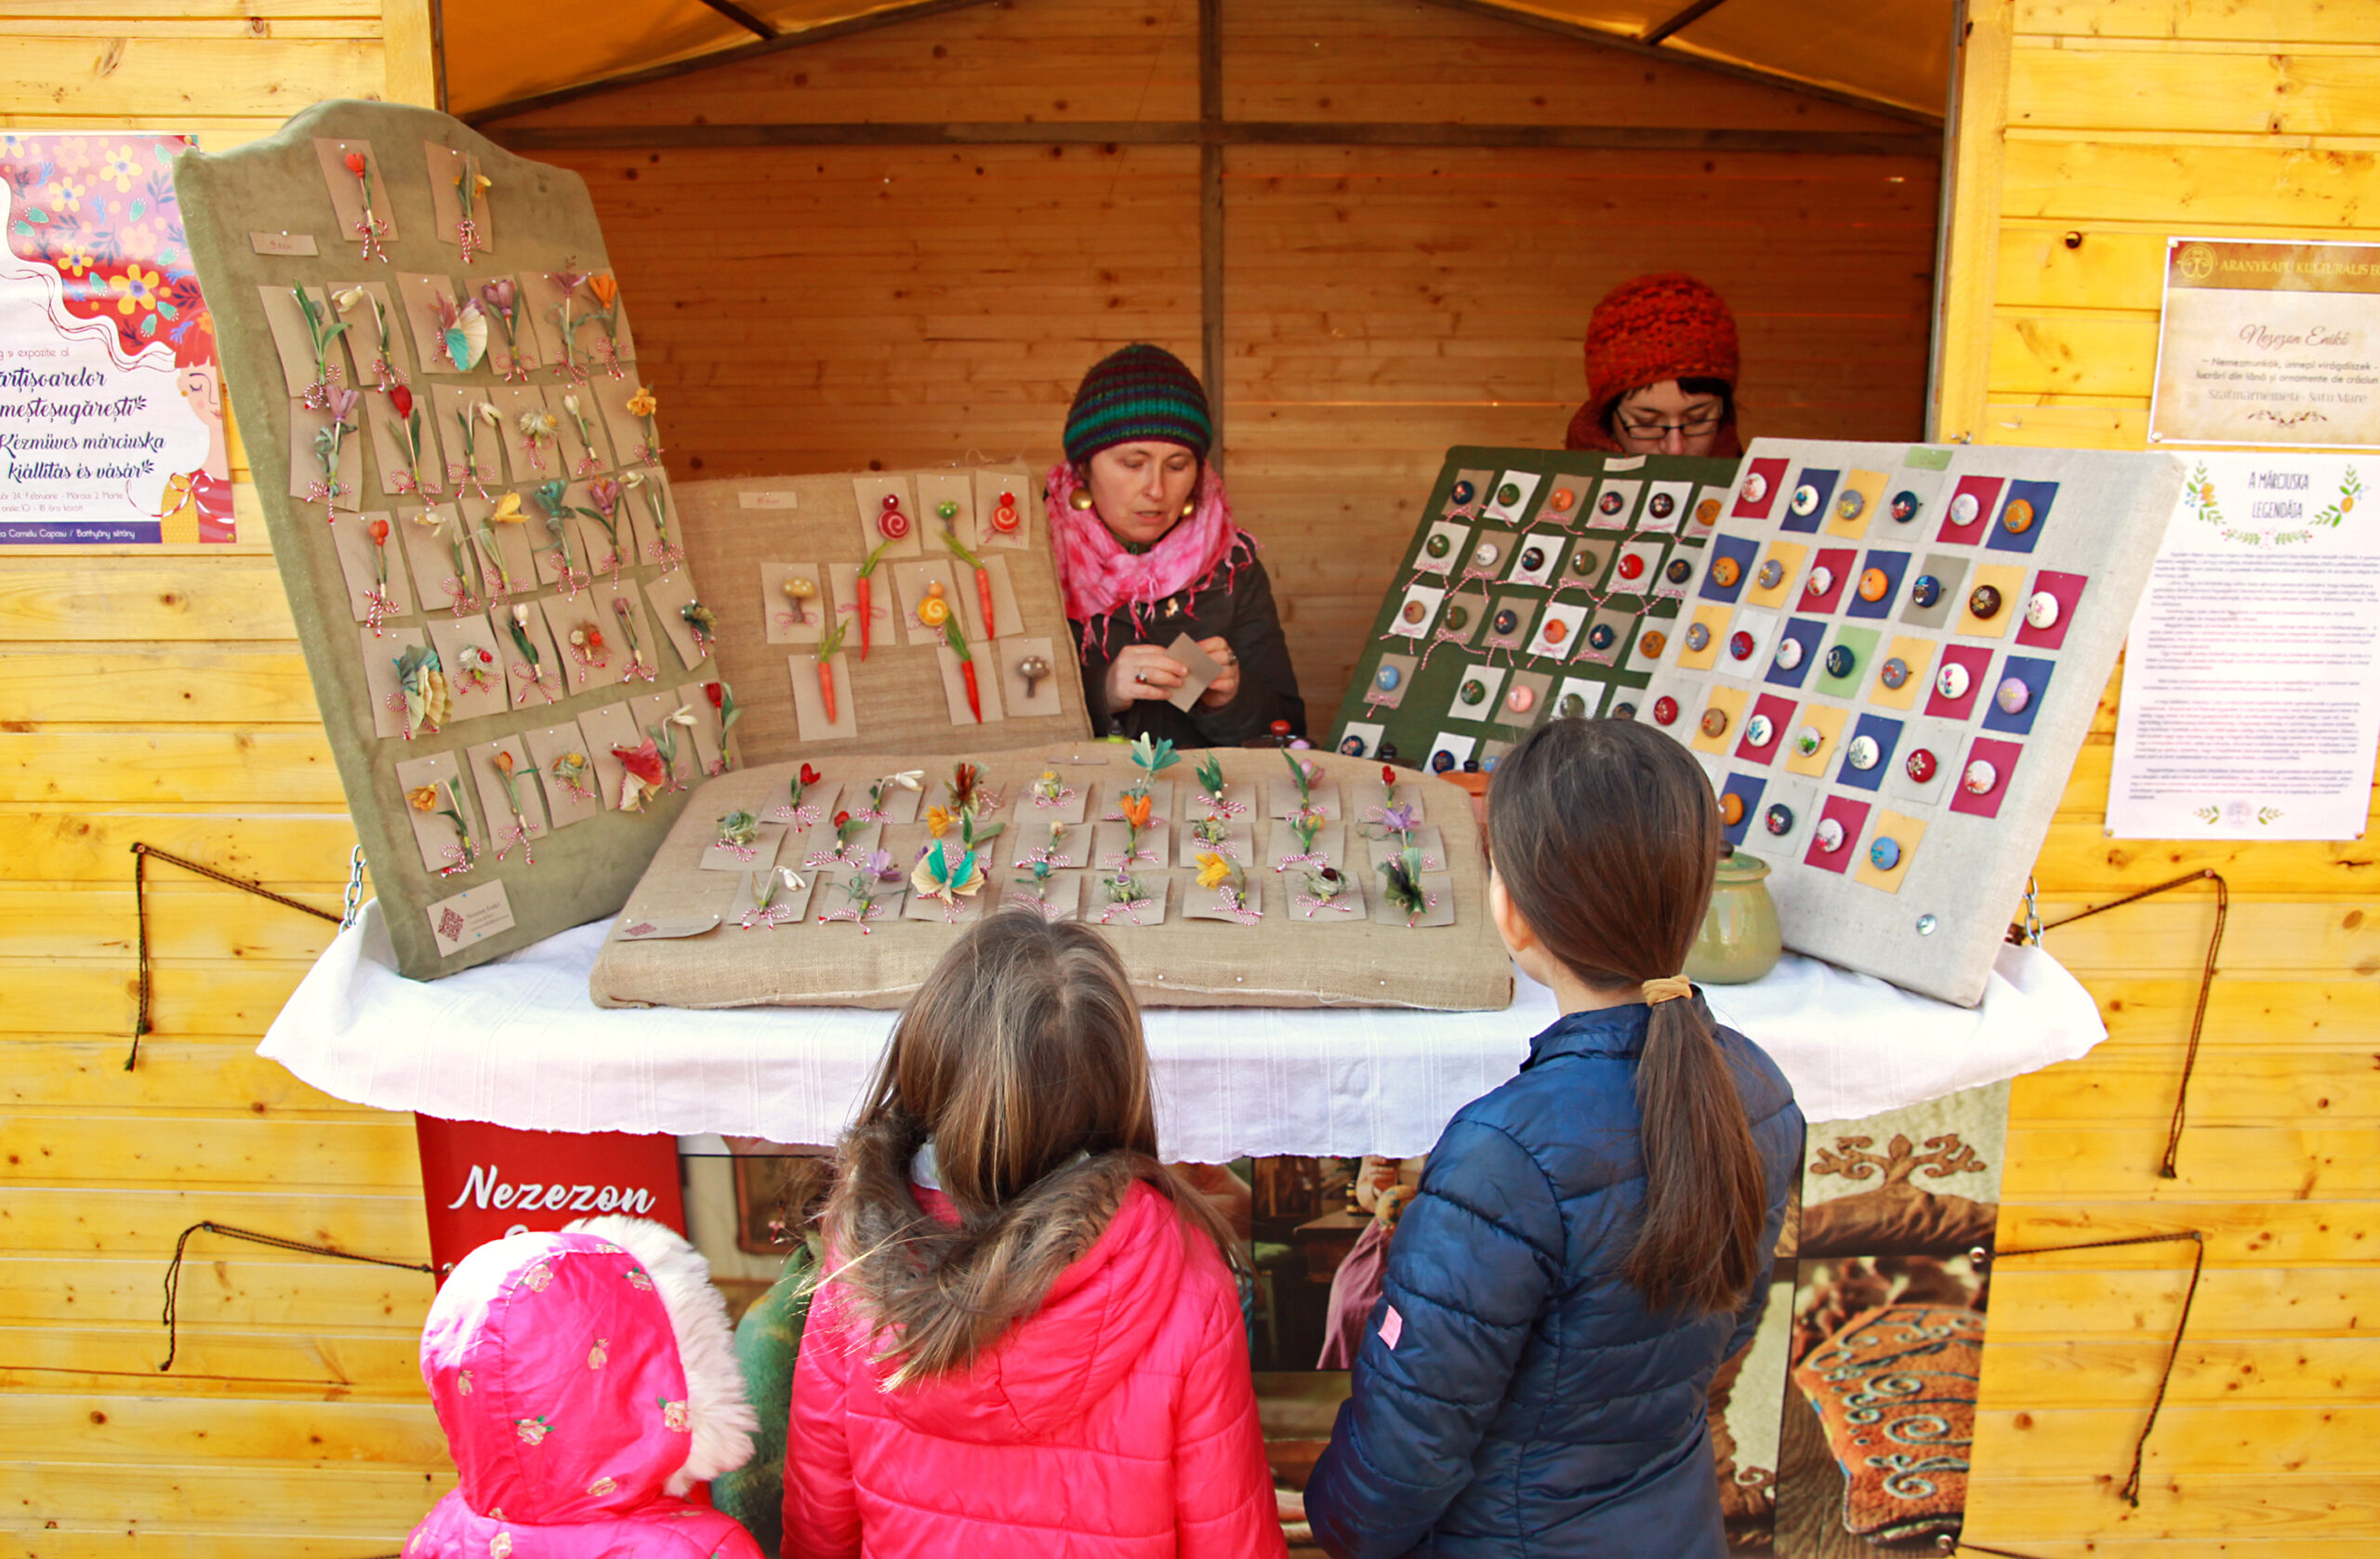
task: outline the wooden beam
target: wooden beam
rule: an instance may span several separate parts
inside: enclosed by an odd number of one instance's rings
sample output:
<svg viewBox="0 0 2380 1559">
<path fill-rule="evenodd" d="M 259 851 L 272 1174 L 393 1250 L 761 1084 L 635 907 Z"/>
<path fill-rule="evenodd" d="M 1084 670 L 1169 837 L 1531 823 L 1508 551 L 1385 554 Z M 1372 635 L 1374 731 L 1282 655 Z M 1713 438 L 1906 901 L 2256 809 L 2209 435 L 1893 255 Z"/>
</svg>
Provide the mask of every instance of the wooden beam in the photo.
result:
<svg viewBox="0 0 2380 1559">
<path fill-rule="evenodd" d="M 436 0 L 383 0 L 380 7 L 385 79 L 384 93 L 387 100 L 426 106 L 441 106 L 442 73 L 438 67 L 436 38 L 438 27 Z"/>
<path fill-rule="evenodd" d="M 1988 408 L 2006 144 L 2006 108 L 2015 20 L 2010 0 L 1966 0 L 1959 51 L 1951 58 L 1959 106 L 1945 179 L 1949 193 L 1941 246 L 1942 301 L 1928 433 L 1929 442 L 1989 442 Z"/>
<path fill-rule="evenodd" d="M 489 122 L 611 92 L 667 80 L 791 48 L 981 5 L 986 0 L 906 0 L 860 16 L 820 23 L 687 59 L 508 101 L 460 115 L 466 122 L 485 129 Z"/>
<path fill-rule="evenodd" d="M 1514 9 L 1494 0 L 1427 0 L 1430 4 L 1641 57 L 1743 79 L 1917 124 L 1938 127 L 1943 117 L 1862 94 L 1820 86 L 1786 73 L 1699 55 L 1688 55 L 1574 21 Z"/>
<path fill-rule="evenodd" d="M 486 127 L 490 139 L 514 152 L 683 150 L 778 146 L 1174 145 L 1401 146 L 1421 148 L 1507 148 L 1939 157 L 1942 140 L 1936 133 L 1669 128 L 1663 127 L 1223 121 L 1210 124 L 1188 121 L 1038 123 L 999 121 L 945 123 L 823 123 Z"/>
<path fill-rule="evenodd" d="M 1223 159 L 1224 146 L 1219 133 L 1223 127 L 1222 0 L 1198 0 L 1200 181 L 1199 228 L 1201 279 L 1202 381 L 1207 393 L 1212 433 L 1209 458 L 1220 471 L 1224 443 L 1225 282 Z"/>
<path fill-rule="evenodd" d="M 1646 32 L 1641 40 L 1648 45 L 1658 46 L 1672 35 L 1717 8 L 1726 0 L 1695 0 L 1689 5 Z"/>
<path fill-rule="evenodd" d="M 730 0 L 702 0 L 703 4 L 710 9 L 762 39 L 772 39 L 780 35 L 777 29 Z"/>
</svg>

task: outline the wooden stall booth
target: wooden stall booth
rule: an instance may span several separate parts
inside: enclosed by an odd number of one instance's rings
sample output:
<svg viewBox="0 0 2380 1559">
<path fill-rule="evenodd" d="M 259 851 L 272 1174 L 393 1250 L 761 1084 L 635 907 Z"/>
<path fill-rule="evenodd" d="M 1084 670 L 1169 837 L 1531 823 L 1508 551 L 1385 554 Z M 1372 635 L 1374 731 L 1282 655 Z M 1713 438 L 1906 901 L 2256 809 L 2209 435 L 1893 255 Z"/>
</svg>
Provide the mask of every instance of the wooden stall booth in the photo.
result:
<svg viewBox="0 0 2380 1559">
<path fill-rule="evenodd" d="M 2364 237 L 2380 54 L 2358 8 L 2307 0 L 1997 0 L 1628 6 L 1382 0 L 668 5 L 624 22 L 540 4 L 33 0 L 0 22 L 5 132 L 189 131 L 213 151 L 257 138 L 317 99 L 368 96 L 442 106 L 588 181 L 671 419 L 676 479 L 1048 457 L 1081 368 L 1123 341 L 1158 340 L 1201 368 L 1219 406 L 1222 464 L 1273 571 L 1309 705 L 1331 706 L 1447 447 L 1554 444 L 1581 392 L 1579 335 L 1595 296 L 1640 270 L 1691 269 L 1728 297 L 1743 327 L 1748 433 L 2143 448 L 2165 234 Z M 412 1121 L 321 1095 L 250 1052 L 332 927 L 160 865 L 137 918 L 131 845 L 148 844 L 335 913 L 353 839 L 236 440 L 236 544 L 0 548 L 0 1032 L 6 1032 L 7 1194 L 0 1209 L 0 1473 L 24 1552 L 357 1555 L 389 1552 L 452 1477 L 414 1362 L 429 1277 L 192 1235 L 180 1284 L 178 1359 L 163 1373 L 158 1281 L 184 1232 L 209 1222 L 408 1264 L 428 1257 Z M 2005 1262 L 1997 1272 L 1966 1536 L 2027 1554 L 2198 1555 L 2247 1539 L 2310 1554 L 2359 1552 L 2380 1520 L 2372 1156 L 2374 959 L 2360 847 L 2110 840 L 2103 828 L 2114 685 L 2038 865 L 2045 918 L 2211 865 L 2233 901 L 2176 1175 L 2158 1174 L 2215 908 L 2197 889 L 2052 932 L 2051 947 L 2092 985 L 2113 1036 L 2089 1057 L 2016 1083 L 2002 1181 L 2001 1248 L 2195 1231 L 2207 1262 L 2170 1385 L 2159 1382 L 2189 1275 L 2188 1245 L 2151 1245 Z M 2123 1455 L 2162 1389 L 2137 1505 L 2120 1497 Z"/>
</svg>

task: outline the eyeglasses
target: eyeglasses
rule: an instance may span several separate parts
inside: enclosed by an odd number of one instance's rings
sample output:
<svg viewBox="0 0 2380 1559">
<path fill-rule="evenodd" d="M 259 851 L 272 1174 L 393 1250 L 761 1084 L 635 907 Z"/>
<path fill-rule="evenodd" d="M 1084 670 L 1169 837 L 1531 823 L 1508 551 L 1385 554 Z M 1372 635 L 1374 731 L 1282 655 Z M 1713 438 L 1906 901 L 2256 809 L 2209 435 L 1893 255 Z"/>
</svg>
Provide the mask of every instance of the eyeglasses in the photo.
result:
<svg viewBox="0 0 2380 1559">
<path fill-rule="evenodd" d="M 1659 440 L 1673 432 L 1686 436 L 1699 436 L 1714 431 L 1723 420 L 1722 409 L 1715 406 L 1679 422 L 1648 421 L 1641 422 L 1621 418 L 1619 422 L 1619 429 L 1629 437 L 1646 440 Z"/>
</svg>

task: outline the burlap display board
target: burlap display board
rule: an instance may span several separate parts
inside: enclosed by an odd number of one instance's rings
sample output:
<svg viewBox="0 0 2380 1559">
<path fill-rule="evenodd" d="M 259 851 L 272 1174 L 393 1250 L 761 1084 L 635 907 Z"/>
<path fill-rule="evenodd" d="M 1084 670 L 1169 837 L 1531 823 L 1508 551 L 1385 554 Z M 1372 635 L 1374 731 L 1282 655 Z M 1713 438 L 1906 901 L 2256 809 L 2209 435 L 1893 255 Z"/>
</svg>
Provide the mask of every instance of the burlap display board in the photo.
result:
<svg viewBox="0 0 2380 1559">
<path fill-rule="evenodd" d="M 720 675 L 676 608 L 692 577 L 647 506 L 669 505 L 658 421 L 628 404 L 644 381 L 628 320 L 663 300 L 621 297 L 611 283 L 603 236 L 578 176 L 514 156 L 452 118 L 419 107 L 337 100 L 308 108 L 271 137 L 219 154 L 188 152 L 175 169 L 191 248 L 214 319 L 232 403 L 338 772 L 403 974 L 436 979 L 610 912 L 622 902 L 687 795 L 667 787 L 636 811 L 620 811 L 613 742 L 638 744 L 657 726 L 678 743 L 674 784 L 686 786 L 723 756 L 703 690 Z M 604 537 L 597 518 L 565 520 L 582 575 L 574 590 L 560 578 L 535 492 L 567 477 L 574 509 L 607 511 L 617 529 L 615 569 L 588 568 Z M 499 281 L 515 287 L 514 331 L 482 312 L 487 356 L 458 369 L 430 302 L 470 304 Z M 584 614 L 621 657 L 628 635 L 608 604 L 615 590 L 631 601 L 650 676 L 580 674 L 568 638 Z M 445 719 L 420 720 L 390 703 L 397 654 L 436 648 L 456 699 Z M 360 392 L 331 463 L 314 443 L 333 416 L 324 390 Z M 478 253 L 458 231 L 457 177 L 475 178 Z M 403 458 L 399 379 L 421 415 L 417 460 Z M 571 750 L 588 757 L 585 795 L 565 787 L 548 765 Z M 344 324 L 345 335 L 311 350 L 296 289 L 304 289 L 320 330 Z M 522 799 L 517 822 L 491 758 L 508 753 Z M 435 535 L 413 516 L 459 504 L 458 523 Z M 369 255 L 356 228 L 368 192 L 382 253 Z M 377 546 L 390 600 L 365 616 Z M 554 425 L 524 444 L 520 417 L 542 407 Z M 450 778 L 467 827 L 443 835 Z M 467 697 L 460 684 L 468 660 L 494 685 Z M 439 791 L 437 812 L 407 804 L 423 790 Z M 564 300 L 574 351 L 560 350 Z M 619 483 L 590 499 L 590 482 Z M 433 867 L 443 844 L 457 858 Z M 516 647 L 515 626 L 538 653 Z"/>
<path fill-rule="evenodd" d="M 1036 741 L 1076 742 L 1090 732 L 1078 669 L 1056 579 L 1038 479 L 1021 466 L 720 480 L 679 486 L 692 566 L 712 594 L 722 625 L 718 661 L 745 710 L 737 729 L 741 756 L 756 763 L 862 748 L 942 755 Z M 847 630 L 840 657 L 838 712 L 850 729 L 829 737 L 804 732 L 797 718 L 795 686 L 814 699 L 816 641 L 821 627 L 852 620 L 851 599 L 835 600 L 839 572 L 844 582 L 881 535 L 857 497 L 860 485 L 900 495 L 918 548 L 911 555 L 887 554 L 871 575 L 871 603 L 879 614 L 865 662 L 855 627 Z M 920 564 L 939 564 L 974 659 L 985 721 L 978 726 L 944 676 L 947 655 L 914 640 L 914 600 L 904 591 Z M 995 620 L 989 643 L 980 632 L 981 607 L 972 573 L 947 549 L 936 504 L 943 494 L 974 512 L 958 517 L 971 552 L 1004 579 L 1000 605 L 1012 594 L 1016 621 Z M 1048 712 L 1025 712 L 1017 664 L 1031 652 L 1050 668 L 1037 682 L 1032 702 Z M 1002 493 L 1014 495 L 1017 529 L 1006 538 L 992 530 L 990 516 Z M 788 577 L 811 579 L 819 596 L 799 607 L 802 626 L 789 624 L 798 608 L 781 587 Z"/>
<path fill-rule="evenodd" d="M 846 917 L 845 867 L 805 865 L 836 846 L 833 813 L 863 808 L 876 778 L 900 770 L 924 770 L 918 817 L 935 802 L 953 764 L 906 754 L 813 758 L 816 821 L 783 819 L 797 762 L 750 769 L 710 782 L 694 796 L 615 924 L 589 980 L 598 1005 L 713 1008 L 761 1005 L 900 1006 L 985 903 L 1009 904 L 1021 855 L 1049 844 L 1049 821 L 1081 806 L 1090 835 L 1136 773 L 1125 746 L 1099 743 L 984 752 L 972 758 L 1003 799 L 989 879 L 959 923 L 903 918 L 902 892 L 929 834 L 925 822 L 884 825 L 879 841 L 901 869 L 879 916 L 865 930 Z M 1165 910 L 1138 927 L 1120 918 L 1107 929 L 1144 1002 L 1153 1005 L 1377 1006 L 1448 1011 L 1505 1008 L 1513 997 L 1512 966 L 1486 912 L 1484 859 L 1468 794 L 1452 785 L 1406 773 L 1395 799 L 1421 802 L 1429 919 L 1451 922 L 1413 926 L 1387 913 L 1365 815 L 1382 801 L 1378 763 L 1305 753 L 1323 769 L 1313 794 L 1336 807 L 1315 844 L 1344 867 L 1363 904 L 1342 911 L 1303 903 L 1303 866 L 1276 872 L 1275 857 L 1296 847 L 1280 813 L 1296 791 L 1280 750 L 1217 749 L 1253 895 L 1262 914 L 1254 923 L 1186 918 L 1216 899 L 1184 861 L 1183 831 L 1208 810 L 1191 770 L 1210 754 L 1188 753 L 1158 781 L 1157 814 L 1168 823 L 1160 865 L 1137 871 Z M 707 869 L 722 814 L 749 810 L 764 822 L 760 858 L 793 867 L 802 880 L 800 913 L 765 925 L 752 907 L 751 870 Z M 1053 873 L 1052 902 L 1080 902 L 1096 921 L 1103 868 L 1091 864 Z M 1047 770 L 1074 796 L 1062 807 L 1043 809 L 1028 788 Z"/>
</svg>

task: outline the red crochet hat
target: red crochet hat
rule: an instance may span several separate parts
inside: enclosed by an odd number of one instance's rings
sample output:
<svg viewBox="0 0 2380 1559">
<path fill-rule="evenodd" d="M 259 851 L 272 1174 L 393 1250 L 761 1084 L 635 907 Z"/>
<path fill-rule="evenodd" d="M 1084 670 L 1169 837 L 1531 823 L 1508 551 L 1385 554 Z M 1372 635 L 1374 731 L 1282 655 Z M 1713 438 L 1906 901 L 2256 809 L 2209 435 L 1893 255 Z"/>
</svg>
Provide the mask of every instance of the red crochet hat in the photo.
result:
<svg viewBox="0 0 2380 1559">
<path fill-rule="evenodd" d="M 1690 274 L 1673 272 L 1640 276 L 1616 286 L 1598 302 L 1591 315 L 1583 348 L 1588 396 L 1573 424 L 1599 432 L 1605 412 L 1625 393 L 1662 380 L 1706 377 L 1736 385 L 1739 370 L 1739 344 L 1735 322 L 1726 301 L 1712 289 Z"/>
</svg>

